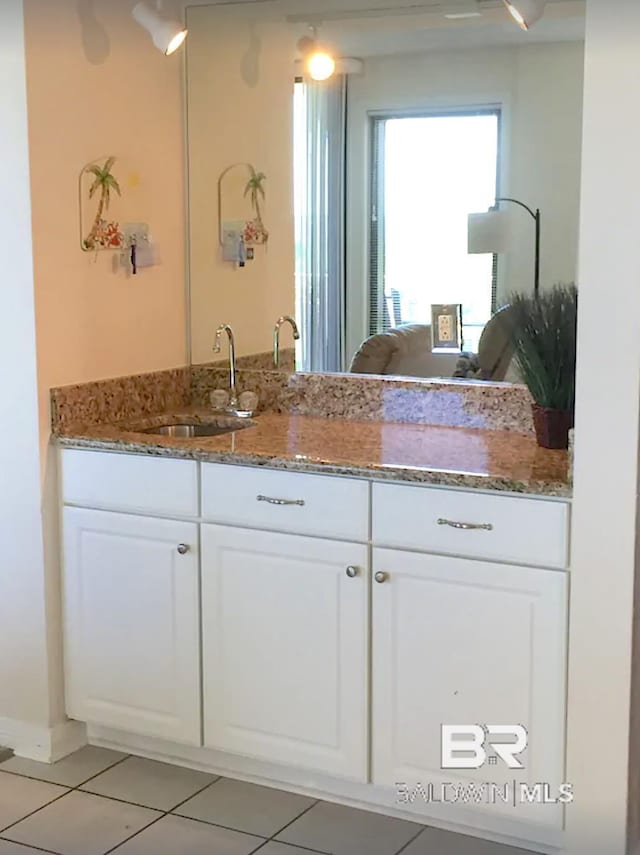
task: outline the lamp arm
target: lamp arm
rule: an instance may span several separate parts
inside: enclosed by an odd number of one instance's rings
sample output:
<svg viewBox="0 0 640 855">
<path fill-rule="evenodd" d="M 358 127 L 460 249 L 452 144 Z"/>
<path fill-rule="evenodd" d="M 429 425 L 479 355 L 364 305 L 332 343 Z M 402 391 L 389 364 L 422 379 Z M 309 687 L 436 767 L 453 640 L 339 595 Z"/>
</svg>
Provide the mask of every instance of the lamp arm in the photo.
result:
<svg viewBox="0 0 640 855">
<path fill-rule="evenodd" d="M 495 202 L 511 202 L 523 208 L 531 215 L 535 222 L 535 260 L 534 283 L 534 295 L 538 298 L 540 286 L 540 255 L 541 233 L 541 213 L 539 208 L 534 212 L 530 207 L 521 201 L 510 197 L 497 197 Z"/>
<path fill-rule="evenodd" d="M 513 198 L 507 197 L 497 197 L 495 201 L 498 202 L 510 202 L 518 205 L 523 208 L 532 216 L 534 220 L 537 220 L 539 216 L 539 211 L 535 212 L 527 205 L 521 201 Z"/>
</svg>

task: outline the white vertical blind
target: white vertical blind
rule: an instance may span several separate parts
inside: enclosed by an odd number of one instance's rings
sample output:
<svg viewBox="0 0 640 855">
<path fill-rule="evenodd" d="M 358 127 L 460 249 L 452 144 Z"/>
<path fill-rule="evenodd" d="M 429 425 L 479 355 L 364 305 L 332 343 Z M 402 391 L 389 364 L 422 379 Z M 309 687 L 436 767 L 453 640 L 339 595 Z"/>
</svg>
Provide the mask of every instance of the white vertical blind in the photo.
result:
<svg viewBox="0 0 640 855">
<path fill-rule="evenodd" d="M 341 75 L 320 83 L 308 82 L 296 84 L 295 163 L 296 213 L 296 308 L 301 330 L 301 370 L 329 372 L 344 371 L 345 286 L 345 147 L 346 125 L 346 79 Z"/>
</svg>

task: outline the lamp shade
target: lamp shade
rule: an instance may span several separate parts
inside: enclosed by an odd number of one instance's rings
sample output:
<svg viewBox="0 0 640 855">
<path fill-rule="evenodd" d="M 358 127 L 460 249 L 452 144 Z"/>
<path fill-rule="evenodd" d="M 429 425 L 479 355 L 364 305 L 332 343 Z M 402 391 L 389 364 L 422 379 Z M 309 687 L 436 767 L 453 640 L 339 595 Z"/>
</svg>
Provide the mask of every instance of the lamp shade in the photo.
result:
<svg viewBox="0 0 640 855">
<path fill-rule="evenodd" d="M 145 2 L 138 2 L 132 10 L 132 16 L 150 35 L 155 46 L 167 56 L 175 52 L 183 43 L 187 35 L 187 29 L 179 22 L 165 19 Z"/>
<path fill-rule="evenodd" d="M 503 0 L 506 7 L 519 26 L 524 30 L 529 30 L 543 15 L 547 0 Z"/>
<path fill-rule="evenodd" d="M 497 210 L 483 213 L 473 213 L 468 216 L 468 254 L 497 254 L 506 252 L 510 245 L 510 218 L 508 212 Z"/>
</svg>

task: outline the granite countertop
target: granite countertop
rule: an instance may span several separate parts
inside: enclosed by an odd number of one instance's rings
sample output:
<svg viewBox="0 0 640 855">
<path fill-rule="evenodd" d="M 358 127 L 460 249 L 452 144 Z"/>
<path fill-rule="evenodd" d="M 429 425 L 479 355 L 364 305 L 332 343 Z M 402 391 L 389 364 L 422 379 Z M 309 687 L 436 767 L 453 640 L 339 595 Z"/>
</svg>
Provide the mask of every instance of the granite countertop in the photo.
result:
<svg viewBox="0 0 640 855">
<path fill-rule="evenodd" d="M 144 419 L 132 420 L 110 425 L 69 424 L 55 436 L 61 446 L 276 468 L 410 482 L 564 497 L 570 496 L 567 452 L 541 449 L 531 437 L 511 432 L 420 425 L 390 422 L 358 421 L 266 412 L 257 415 L 249 427 L 229 434 L 192 439 L 179 439 L 141 433 L 145 428 L 187 420 L 210 421 L 216 417 L 210 409 L 186 408 Z"/>
</svg>

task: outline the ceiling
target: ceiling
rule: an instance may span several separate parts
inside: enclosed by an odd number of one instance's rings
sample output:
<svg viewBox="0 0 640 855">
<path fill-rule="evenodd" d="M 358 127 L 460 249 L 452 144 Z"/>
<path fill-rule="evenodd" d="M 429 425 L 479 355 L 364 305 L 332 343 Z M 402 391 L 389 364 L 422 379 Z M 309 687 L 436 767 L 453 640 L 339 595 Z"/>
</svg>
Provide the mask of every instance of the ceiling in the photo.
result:
<svg viewBox="0 0 640 855">
<path fill-rule="evenodd" d="M 308 22 L 318 25 L 320 38 L 342 55 L 362 58 L 398 54 L 502 46 L 515 46 L 536 43 L 585 40 L 585 0 L 570 0 L 548 3 L 544 18 L 527 33 L 517 27 L 500 0 L 451 0 L 445 3 L 434 0 L 414 0 L 413 5 L 406 0 L 382 0 L 349 0 L 349 11 L 335 8 L 320 12 L 317 3 L 302 1 L 288 20 L 297 22 L 303 32 Z M 463 14 L 476 13 L 475 17 L 447 18 L 446 13 Z M 308 8 L 307 17 L 301 7 L 304 3 Z"/>
</svg>

